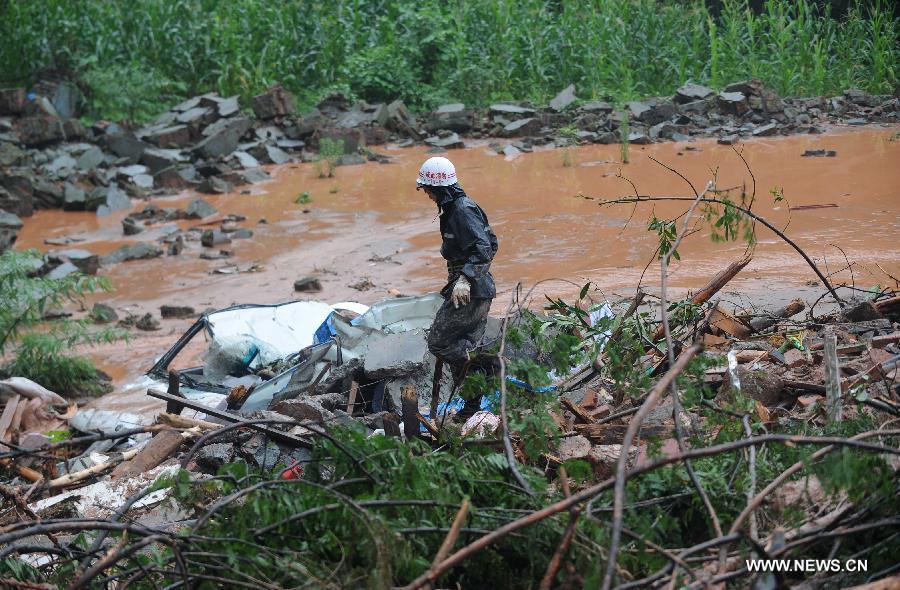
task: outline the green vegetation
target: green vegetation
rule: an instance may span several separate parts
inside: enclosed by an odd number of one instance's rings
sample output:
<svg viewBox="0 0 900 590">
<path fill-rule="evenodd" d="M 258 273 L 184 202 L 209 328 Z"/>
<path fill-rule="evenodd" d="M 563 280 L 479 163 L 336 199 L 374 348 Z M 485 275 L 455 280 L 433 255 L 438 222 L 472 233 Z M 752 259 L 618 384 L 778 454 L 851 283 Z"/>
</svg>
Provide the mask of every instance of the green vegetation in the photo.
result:
<svg viewBox="0 0 900 590">
<path fill-rule="evenodd" d="M 304 191 L 298 195 L 295 199 L 295 204 L 309 204 L 312 200 L 311 195 L 308 191 Z"/>
<path fill-rule="evenodd" d="M 95 394 L 105 392 L 103 379 L 88 359 L 70 354 L 70 349 L 79 344 L 109 341 L 119 336 L 115 330 L 92 330 L 90 322 L 63 318 L 45 320 L 47 315 L 69 301 L 80 301 L 87 292 L 110 289 L 106 279 L 75 273 L 59 280 L 31 275 L 40 262 L 41 256 L 36 250 L 23 252 L 8 251 L 0 255 L 0 356 L 3 360 L 0 375 L 26 377 L 60 394 Z"/>
<path fill-rule="evenodd" d="M 330 138 L 322 138 L 319 142 L 319 152 L 315 164 L 319 178 L 330 178 L 336 176 L 336 169 L 344 152 L 344 139 L 335 140 Z"/>
<path fill-rule="evenodd" d="M 743 0 L 724 0 L 721 14 L 714 17 L 701 1 L 662 0 L 515 0 L 460 2 L 389 0 L 382 2 L 360 0 L 265 2 L 261 0 L 145 0 L 137 6 L 129 0 L 11 0 L 0 4 L 0 83 L 27 83 L 44 71 L 69 71 L 81 75 L 92 96 L 94 115 L 147 114 L 150 100 L 167 105 L 166 95 L 216 91 L 248 97 L 277 81 L 298 95 L 301 106 L 313 105 L 326 90 L 339 89 L 373 102 L 400 98 L 413 108 L 427 108 L 452 99 L 478 105 L 501 99 L 531 99 L 540 104 L 573 81 L 581 98 L 607 97 L 618 100 L 671 93 L 688 79 L 716 87 L 754 75 L 786 95 L 825 94 L 856 86 L 877 93 L 891 93 L 900 80 L 900 28 L 890 2 L 855 3 L 841 20 L 831 17 L 810 0 L 767 0 L 760 12 L 751 12 Z"/>
</svg>

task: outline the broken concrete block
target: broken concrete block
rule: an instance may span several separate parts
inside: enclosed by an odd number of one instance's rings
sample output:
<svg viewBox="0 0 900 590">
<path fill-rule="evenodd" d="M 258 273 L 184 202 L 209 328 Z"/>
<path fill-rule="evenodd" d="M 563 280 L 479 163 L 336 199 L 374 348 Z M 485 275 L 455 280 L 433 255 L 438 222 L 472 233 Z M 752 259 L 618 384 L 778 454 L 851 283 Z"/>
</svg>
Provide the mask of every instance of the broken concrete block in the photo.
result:
<svg viewBox="0 0 900 590">
<path fill-rule="evenodd" d="M 213 247 L 229 243 L 231 242 L 231 238 L 219 229 L 212 230 L 204 230 L 201 236 L 201 245 L 205 247 Z"/>
<path fill-rule="evenodd" d="M 563 461 L 574 459 L 582 459 L 588 457 L 591 449 L 591 442 L 584 436 L 578 435 L 561 439 L 558 448 L 558 456 Z"/>
<path fill-rule="evenodd" d="M 432 358 L 428 350 L 424 330 L 412 330 L 395 334 L 388 334 L 370 346 L 364 361 L 364 371 L 368 379 L 403 376 L 422 372 L 427 368 Z"/>
</svg>

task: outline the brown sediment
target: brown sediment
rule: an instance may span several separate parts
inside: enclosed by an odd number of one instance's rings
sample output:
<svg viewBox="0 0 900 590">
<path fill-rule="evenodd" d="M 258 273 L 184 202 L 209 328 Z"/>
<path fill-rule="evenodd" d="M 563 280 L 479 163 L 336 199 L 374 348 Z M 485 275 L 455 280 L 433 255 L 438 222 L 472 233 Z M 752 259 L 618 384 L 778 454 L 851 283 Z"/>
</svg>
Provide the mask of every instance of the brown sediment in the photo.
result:
<svg viewBox="0 0 900 590">
<path fill-rule="evenodd" d="M 270 303 L 299 298 L 317 298 L 332 302 L 350 299 L 370 304 L 388 296 L 388 288 L 410 295 L 439 289 L 444 277 L 434 205 L 414 189 L 416 170 L 427 155 L 423 149 L 378 149 L 393 157 L 393 163 L 339 167 L 336 178 L 320 179 L 313 165 L 295 164 L 270 168 L 274 180 L 254 187 L 251 194 L 201 195 L 223 214 L 242 214 L 255 236 L 223 246 L 236 254 L 230 260 L 204 261 L 190 248 L 182 256 L 123 263 L 103 269 L 116 291 L 97 297 L 121 309 L 155 312 L 162 303 L 190 305 L 200 311 L 240 303 Z M 541 279 L 565 279 L 579 285 L 590 279 L 612 298 L 617 291 L 630 294 L 652 258 L 658 238 L 646 229 L 650 216 L 671 218 L 686 210 L 689 203 L 663 203 L 599 207 L 598 201 L 632 195 L 632 186 L 617 174 L 630 178 L 642 195 L 691 196 L 692 190 L 682 179 L 650 160 L 650 155 L 683 173 L 700 192 L 714 176 L 719 189 L 743 186 L 750 194 L 753 180 L 733 148 L 705 140 L 629 147 L 630 164 L 619 164 L 620 146 L 584 146 L 569 150 L 573 166 L 564 167 L 562 150 L 539 151 L 510 159 L 495 155 L 485 146 L 450 152 L 465 190 L 484 207 L 501 242 L 493 268 L 503 309 L 517 281 L 528 287 Z M 738 146 L 756 178 L 756 200 L 753 210 L 784 229 L 827 272 L 836 272 L 831 280 L 866 287 L 894 283 L 876 265 L 900 277 L 900 141 L 890 141 L 897 127 L 867 129 L 749 141 Z M 821 287 L 806 284 L 816 278 L 798 255 L 765 228 L 758 228 L 754 260 L 727 288 L 775 303 L 822 293 Z M 75 234 L 87 239 L 69 246 L 104 254 L 130 241 L 154 239 L 152 230 L 127 239 L 121 235 L 121 213 L 98 219 L 94 214 L 41 211 L 26 221 L 16 247 L 59 248 L 42 244 L 46 238 Z M 161 331 L 92 352 L 119 386 L 140 374 L 191 324 L 188 320 L 165 320 Z M 713 245 L 705 231 L 688 238 L 680 249 L 683 263 L 672 266 L 671 285 L 677 290 L 695 288 L 744 252 L 744 241 Z M 308 275 L 319 276 L 324 290 L 311 296 L 293 293 L 293 280 Z M 235 263 L 242 270 L 258 264 L 258 272 L 229 275 L 210 274 L 213 268 Z M 153 201 L 160 206 L 182 206 L 198 195 L 186 194 Z M 571 295 L 578 288 L 564 281 L 546 283 L 547 291 Z M 643 280 L 652 289 L 659 284 L 658 267 L 651 264 Z M 837 157 L 800 157 L 810 149 L 837 150 Z M 368 276 L 376 287 L 362 292 L 348 286 Z M 310 204 L 295 204 L 298 193 L 310 192 Z M 786 200 L 775 202 L 770 190 L 781 189 Z M 847 264 L 838 245 L 853 264 L 853 275 L 843 269 Z M 181 220 L 182 229 L 200 223 Z M 804 208 L 825 203 L 836 207 Z M 740 188 L 728 194 L 738 199 Z"/>
</svg>

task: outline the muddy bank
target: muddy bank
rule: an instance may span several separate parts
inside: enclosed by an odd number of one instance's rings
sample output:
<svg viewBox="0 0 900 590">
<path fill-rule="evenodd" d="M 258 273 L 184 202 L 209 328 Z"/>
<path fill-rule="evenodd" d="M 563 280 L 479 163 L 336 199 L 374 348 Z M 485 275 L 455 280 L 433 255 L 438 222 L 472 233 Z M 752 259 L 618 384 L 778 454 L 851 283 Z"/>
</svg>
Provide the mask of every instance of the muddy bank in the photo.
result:
<svg viewBox="0 0 900 590">
<path fill-rule="evenodd" d="M 336 178 L 321 179 L 312 163 L 268 168 L 274 180 L 254 187 L 254 192 L 204 196 L 219 212 L 212 220 L 231 214 L 247 217 L 236 225 L 253 230 L 252 238 L 232 241 L 233 258 L 203 261 L 198 255 L 211 249 L 189 241 L 180 255 L 117 264 L 100 270 L 114 284 L 115 292 L 99 296 L 122 314 L 151 312 L 158 317 L 162 304 L 191 305 L 197 312 L 244 302 L 269 303 L 301 298 L 372 303 L 396 293 L 417 294 L 438 289 L 444 277 L 434 206 L 412 188 L 417 168 L 426 154 L 423 148 L 379 150 L 393 158 L 390 166 L 374 164 L 341 167 Z M 493 267 L 500 292 L 494 306 L 504 309 L 515 284 L 560 279 L 542 285 L 549 294 L 571 295 L 588 279 L 603 289 L 611 299 L 630 294 L 652 256 L 657 238 L 645 229 L 650 215 L 673 217 L 685 209 L 676 205 L 606 208 L 576 195 L 606 199 L 631 194 L 631 186 L 616 174 L 630 177 L 643 195 L 690 195 L 683 181 L 650 160 L 650 155 L 674 167 L 701 188 L 717 170 L 717 187 L 752 186 L 752 179 L 731 148 L 706 140 L 630 147 L 630 164 L 621 165 L 619 146 L 584 146 L 570 149 L 568 168 L 561 150 L 541 150 L 513 157 L 495 156 L 487 145 L 452 153 L 464 188 L 484 206 L 502 243 Z M 893 283 L 885 273 L 900 277 L 900 257 L 895 237 L 900 229 L 899 170 L 900 142 L 890 140 L 897 129 L 866 129 L 821 135 L 747 141 L 741 148 L 756 178 L 758 200 L 753 209 L 782 228 L 824 268 L 836 273 L 831 280 L 866 287 Z M 794 252 L 774 236 L 761 230 L 754 260 L 730 285 L 723 297 L 742 307 L 762 303 L 780 304 L 797 296 L 813 301 L 823 291 L 810 270 Z M 92 214 L 39 211 L 25 223 L 17 247 L 47 250 L 46 239 L 76 238 L 75 247 L 103 255 L 125 244 L 155 239 L 153 227 L 138 236 L 123 237 L 120 223 L 126 212 L 99 218 Z M 119 390 L 140 375 L 183 331 L 192 320 L 162 320 L 160 332 L 134 332 L 131 341 L 88 351 L 114 377 Z M 681 247 L 684 263 L 673 267 L 671 283 L 678 291 L 697 287 L 743 252 L 743 244 L 715 244 L 699 233 Z M 307 275 L 320 279 L 321 293 L 295 293 L 293 282 Z M 189 192 L 156 201 L 161 206 L 183 206 L 198 196 Z M 652 292 L 658 284 L 658 266 L 650 265 L 643 281 Z M 807 150 L 834 150 L 835 157 L 803 157 Z M 179 220 L 174 223 L 184 230 L 203 221 Z M 775 203 L 769 190 L 779 188 L 786 200 Z M 310 203 L 296 204 L 300 192 L 310 192 Z M 237 266 L 236 274 L 216 274 L 224 266 Z M 148 401 L 140 390 L 125 402 Z M 852 277 L 842 253 L 853 263 Z"/>
</svg>

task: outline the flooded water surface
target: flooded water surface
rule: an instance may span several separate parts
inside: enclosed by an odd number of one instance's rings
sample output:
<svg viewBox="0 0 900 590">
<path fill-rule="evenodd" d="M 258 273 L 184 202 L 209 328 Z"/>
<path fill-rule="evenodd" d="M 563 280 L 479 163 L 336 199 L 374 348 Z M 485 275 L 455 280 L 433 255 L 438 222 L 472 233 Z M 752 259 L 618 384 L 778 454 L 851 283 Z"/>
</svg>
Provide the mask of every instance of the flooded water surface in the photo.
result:
<svg viewBox="0 0 900 590">
<path fill-rule="evenodd" d="M 646 229 L 651 218 L 674 218 L 688 209 L 690 202 L 665 202 L 601 206 L 601 202 L 635 195 L 691 197 L 695 193 L 687 182 L 652 159 L 677 170 L 700 192 L 713 180 L 717 196 L 739 199 L 741 191 L 756 192 L 753 210 L 789 235 L 837 283 L 893 286 L 900 273 L 900 149 L 895 128 L 871 128 L 826 134 L 754 140 L 736 146 L 747 166 L 731 146 L 717 145 L 714 140 L 629 147 L 629 164 L 621 164 L 620 146 L 594 146 L 538 151 L 511 158 L 495 155 L 485 145 L 446 153 L 456 166 L 461 185 L 486 210 L 501 246 L 492 268 L 499 288 L 495 308 L 504 309 L 517 282 L 529 286 L 550 279 L 541 291 L 570 296 L 589 279 L 611 299 L 631 294 L 643 272 L 647 290 L 659 288 L 659 268 L 652 263 L 658 238 Z M 199 311 L 240 303 L 271 303 L 294 299 L 293 281 L 312 274 L 321 280 L 324 290 L 314 296 L 327 301 L 352 300 L 371 303 L 395 293 L 416 294 L 439 289 L 445 276 L 435 206 L 414 186 L 417 169 L 428 154 L 420 148 L 375 149 L 392 157 L 392 163 L 339 167 L 335 178 L 320 179 L 313 164 L 297 164 L 269 168 L 274 180 L 251 187 L 250 194 L 201 195 L 219 210 L 218 217 L 234 213 L 248 218 L 239 225 L 253 229 L 254 237 L 222 246 L 235 252 L 231 259 L 214 261 L 198 259 L 199 244 L 190 244 L 181 256 L 123 263 L 102 269 L 116 290 L 96 297 L 123 311 L 157 311 L 161 304 L 191 305 Z M 753 261 L 727 288 L 745 294 L 748 301 L 778 303 L 796 296 L 815 298 L 823 290 L 802 258 L 769 230 L 758 226 Z M 26 221 L 17 246 L 47 250 L 44 239 L 71 236 L 84 240 L 70 245 L 103 254 L 132 241 L 152 240 L 162 234 L 156 228 L 126 239 L 121 230 L 122 213 L 100 218 L 91 213 L 39 212 Z M 680 247 L 682 262 L 672 267 L 672 286 L 681 290 L 701 287 L 711 276 L 744 253 L 746 242 L 713 243 L 704 223 Z M 191 322 L 166 320 L 161 331 L 91 353 L 120 385 L 144 372 Z M 159 206 L 182 206 L 198 195 L 187 194 L 154 200 Z M 836 157 L 801 157 L 806 150 L 834 150 Z M 215 269 L 236 264 L 237 274 L 216 274 Z M 372 286 L 364 291 L 351 287 L 366 278 Z M 310 192 L 310 203 L 295 202 L 301 192 Z M 201 223 L 180 221 L 182 229 Z"/>
</svg>

